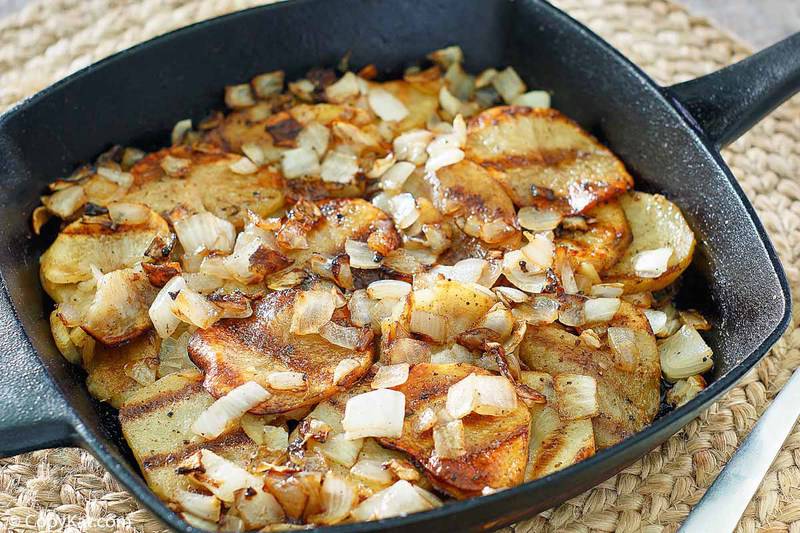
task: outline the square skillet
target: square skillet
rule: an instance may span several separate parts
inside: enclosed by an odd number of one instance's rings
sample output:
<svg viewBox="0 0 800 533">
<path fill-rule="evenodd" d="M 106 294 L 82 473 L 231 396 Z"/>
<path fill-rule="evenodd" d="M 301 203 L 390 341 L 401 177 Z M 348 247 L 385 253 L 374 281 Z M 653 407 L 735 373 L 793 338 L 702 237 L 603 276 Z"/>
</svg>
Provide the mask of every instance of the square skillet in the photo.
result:
<svg viewBox="0 0 800 533">
<path fill-rule="evenodd" d="M 285 69 L 290 79 L 303 75 L 311 66 L 333 65 L 350 50 L 354 66 L 375 63 L 386 77 L 401 75 L 403 67 L 446 45 L 460 44 L 472 72 L 490 66 L 513 65 L 530 86 L 552 91 L 553 105 L 594 133 L 624 160 L 641 189 L 663 193 L 680 206 L 700 241 L 695 259 L 680 298 L 710 315 L 716 328 L 706 337 L 716 357 L 711 385 L 688 404 L 663 415 L 643 431 L 585 461 L 544 478 L 489 496 L 450 504 L 434 511 L 376 522 L 339 526 L 336 531 L 483 530 L 510 524 L 561 502 L 603 481 L 667 439 L 727 390 L 764 355 L 785 329 L 790 318 L 790 298 L 785 275 L 760 221 L 717 152 L 800 87 L 800 36 L 793 37 L 744 62 L 701 79 L 665 89 L 655 83 L 596 35 L 545 2 L 532 0 L 298 0 L 244 11 L 191 26 L 145 43 L 82 70 L 18 105 L 0 118 L 0 404 L 0 457 L 46 447 L 77 445 L 88 449 L 123 485 L 175 531 L 194 532 L 148 490 L 120 433 L 115 411 L 89 398 L 82 372 L 66 363 L 52 343 L 47 316 L 51 306 L 38 281 L 38 257 L 54 238 L 54 231 L 33 237 L 29 218 L 48 182 L 117 143 L 151 149 L 167 144 L 172 124 L 190 115 L 195 121 L 221 106 L 222 87 L 270 70 Z"/>
</svg>

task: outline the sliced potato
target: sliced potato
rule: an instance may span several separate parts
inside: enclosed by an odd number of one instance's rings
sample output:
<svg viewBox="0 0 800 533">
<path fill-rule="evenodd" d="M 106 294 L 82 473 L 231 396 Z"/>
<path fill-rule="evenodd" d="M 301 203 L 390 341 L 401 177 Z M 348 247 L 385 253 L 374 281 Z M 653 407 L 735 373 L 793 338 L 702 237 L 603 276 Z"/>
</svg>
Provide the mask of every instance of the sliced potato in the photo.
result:
<svg viewBox="0 0 800 533">
<path fill-rule="evenodd" d="M 109 347 L 101 344 L 96 345 L 93 358 L 86 364 L 87 377 L 86 384 L 91 395 L 98 400 L 110 403 L 114 408 L 119 408 L 130 395 L 145 386 L 130 377 L 133 365 L 144 364 L 153 368 L 154 372 L 157 366 L 160 346 L 160 338 L 152 331 L 120 346 Z"/>
<path fill-rule="evenodd" d="M 170 232 L 165 220 L 155 212 L 150 212 L 148 220 L 139 224 L 128 224 L 112 225 L 108 217 L 84 217 L 70 224 L 60 232 L 55 241 L 40 258 L 41 277 L 46 281 L 45 288 L 55 301 L 63 301 L 64 294 L 58 295 L 60 289 L 53 286 L 60 284 L 71 284 L 91 279 L 93 275 L 90 267 L 93 265 L 105 273 L 133 266 L 144 259 L 144 254 L 154 237 L 159 234 L 165 235 Z"/>
<path fill-rule="evenodd" d="M 176 473 L 176 466 L 199 449 L 208 449 L 246 469 L 259 447 L 239 428 L 227 431 L 215 439 L 207 441 L 192 432 L 190 428 L 199 415 L 213 403 L 214 398 L 203 389 L 203 375 L 195 371 L 187 371 L 169 375 L 135 392 L 122 403 L 119 414 L 123 434 L 135 457 L 149 486 L 158 497 L 168 500 L 174 499 L 178 491 L 190 489 L 189 477 Z"/>
<path fill-rule="evenodd" d="M 616 264 L 604 274 L 604 281 L 624 283 L 626 294 L 660 290 L 674 282 L 692 262 L 695 245 L 695 236 L 678 207 L 661 195 L 633 191 L 620 197 L 620 204 L 630 225 L 633 239 L 629 247 Z M 632 262 L 634 256 L 641 252 L 666 247 L 673 249 L 667 265 L 667 271 L 655 278 L 644 278 L 635 273 Z"/>
<path fill-rule="evenodd" d="M 571 120 L 554 109 L 502 106 L 489 109 L 470 120 L 465 151 L 468 159 L 494 170 L 493 176 L 501 183 L 517 206 L 534 206 L 557 209 L 565 213 L 582 213 L 601 202 L 619 195 L 633 186 L 633 180 L 620 160 L 609 150 Z"/>
<path fill-rule="evenodd" d="M 602 273 L 617 263 L 626 251 L 632 239 L 631 230 L 623 210 L 618 201 L 613 200 L 598 205 L 586 211 L 585 216 L 587 220 L 588 229 L 584 231 L 577 229 L 568 230 L 564 229 L 558 231 L 555 240 L 557 245 L 566 249 L 572 260 L 572 264 L 577 266 L 584 262 L 590 263 L 598 273 Z"/>
<path fill-rule="evenodd" d="M 394 80 L 379 84 L 380 88 L 386 90 L 402 102 L 408 111 L 408 115 L 395 126 L 396 133 L 418 128 L 425 128 L 429 120 L 435 116 L 439 105 L 438 93 L 441 86 L 441 80 L 431 79 L 433 80 L 410 82 L 403 80 Z"/>
<path fill-rule="evenodd" d="M 600 414 L 592 419 L 597 448 L 604 448 L 610 446 L 639 431 L 652 421 L 658 410 L 660 389 L 660 364 L 657 347 L 646 318 L 642 312 L 627 302 L 622 302 L 619 310 L 609 325 L 632 328 L 639 351 L 639 361 L 631 367 L 619 364 L 610 348 L 606 345 L 595 349 L 580 341 L 579 337 L 556 325 L 529 327 L 519 349 L 520 359 L 532 370 L 543 371 L 554 375 L 567 373 L 593 376 L 597 383 L 597 396 Z"/>
<path fill-rule="evenodd" d="M 282 413 L 318 402 L 351 385 L 367 371 L 372 362 L 373 350 L 371 345 L 360 351 L 346 349 L 332 344 L 316 334 L 294 335 L 290 331 L 295 300 L 300 292 L 297 288 L 272 292 L 253 304 L 253 314 L 250 318 L 222 320 L 206 330 L 197 330 L 189 341 L 189 353 L 191 358 L 205 374 L 205 387 L 215 397 L 219 397 L 247 381 L 255 381 L 268 388 L 268 375 L 273 372 L 299 372 L 306 375 L 307 389 L 299 391 L 274 391 L 270 398 L 250 411 L 256 414 Z M 337 384 L 333 382 L 334 371 L 339 363 L 348 358 L 357 360 L 360 365 Z"/>
<path fill-rule="evenodd" d="M 595 451 L 594 433 L 591 420 L 587 419 L 571 421 L 562 421 L 555 409 L 549 406 L 535 406 L 531 411 L 531 440 L 528 461 L 525 473 L 525 481 L 540 478 L 567 467 L 594 455 Z"/>
<path fill-rule="evenodd" d="M 434 443 L 431 431 L 419 433 L 415 430 L 419 416 L 428 408 L 435 412 L 444 407 L 449 387 L 471 374 L 490 375 L 488 371 L 466 364 L 435 364 L 423 363 L 412 366 L 407 383 L 394 388 L 406 395 L 406 413 L 402 437 L 396 439 L 386 438 L 377 439 L 383 444 L 409 453 L 417 463 L 421 465 L 432 482 L 438 489 L 460 499 L 480 495 L 485 487 L 499 488 L 515 486 L 523 481 L 528 447 L 530 416 L 524 404 L 520 402 L 515 410 L 505 416 L 484 416 L 473 413 L 462 419 L 464 428 L 465 455 L 452 459 L 441 458 L 434 454 Z"/>
<path fill-rule="evenodd" d="M 270 216 L 282 207 L 284 202 L 284 180 L 278 172 L 262 166 L 253 174 L 239 174 L 230 169 L 230 165 L 240 160 L 242 156 L 229 153 L 209 153 L 197 151 L 185 146 L 179 146 L 161 150 L 148 155 L 133 166 L 131 172 L 134 177 L 134 183 L 123 201 L 142 203 L 159 212 L 168 212 L 179 204 L 193 211 L 209 211 L 221 218 L 225 218 L 239 227 L 243 226 L 243 214 L 249 209 L 263 217 Z M 163 170 L 162 165 L 168 157 L 187 161 L 185 170 L 170 176 Z"/>
<path fill-rule="evenodd" d="M 474 325 L 482 318 L 497 301 L 492 296 L 474 286 L 455 281 L 445 280 L 439 280 L 431 287 L 415 290 L 413 294 L 410 322 L 410 330 L 415 333 L 422 334 L 434 341 L 440 343 L 452 342 L 457 336 Z"/>
</svg>

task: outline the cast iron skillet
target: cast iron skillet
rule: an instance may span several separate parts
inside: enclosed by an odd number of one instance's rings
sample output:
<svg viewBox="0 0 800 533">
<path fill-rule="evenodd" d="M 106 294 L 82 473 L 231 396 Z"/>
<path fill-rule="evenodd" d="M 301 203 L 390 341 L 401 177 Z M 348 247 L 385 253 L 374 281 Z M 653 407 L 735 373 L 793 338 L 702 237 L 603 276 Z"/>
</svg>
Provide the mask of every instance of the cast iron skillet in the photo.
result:
<svg viewBox="0 0 800 533">
<path fill-rule="evenodd" d="M 127 489 L 176 531 L 192 531 L 147 489 L 119 432 L 115 413 L 88 397 L 82 373 L 66 363 L 52 344 L 47 317 L 51 307 L 38 282 L 38 257 L 55 235 L 32 236 L 28 219 L 47 183 L 116 143 L 151 149 L 167 143 L 171 125 L 188 116 L 198 119 L 221 106 L 221 86 L 246 80 L 259 73 L 285 67 L 289 78 L 301 76 L 312 66 L 333 65 L 349 50 L 356 67 L 373 61 L 388 75 L 400 75 L 402 68 L 432 50 L 457 42 L 464 49 L 470 71 L 511 63 L 531 86 L 551 90 L 555 106 L 587 127 L 620 156 L 637 179 L 637 188 L 662 192 L 681 207 L 701 244 L 681 295 L 684 304 L 698 306 L 712 318 L 716 328 L 706 337 L 717 357 L 710 387 L 686 405 L 661 416 L 647 429 L 581 463 L 546 477 L 490 496 L 452 504 L 430 512 L 379 522 L 340 526 L 339 531 L 490 529 L 529 517 L 603 481 L 667 439 L 733 385 L 775 343 L 790 321 L 790 296 L 783 268 L 752 208 L 718 152 L 800 87 L 800 34 L 734 66 L 702 78 L 663 89 L 593 33 L 545 2 L 532 0 L 299 0 L 253 9 L 195 25 L 148 42 L 89 67 L 29 99 L 0 118 L 0 269 L 3 286 L 0 302 L 0 457 L 46 447 L 79 445 L 89 450 Z"/>
</svg>

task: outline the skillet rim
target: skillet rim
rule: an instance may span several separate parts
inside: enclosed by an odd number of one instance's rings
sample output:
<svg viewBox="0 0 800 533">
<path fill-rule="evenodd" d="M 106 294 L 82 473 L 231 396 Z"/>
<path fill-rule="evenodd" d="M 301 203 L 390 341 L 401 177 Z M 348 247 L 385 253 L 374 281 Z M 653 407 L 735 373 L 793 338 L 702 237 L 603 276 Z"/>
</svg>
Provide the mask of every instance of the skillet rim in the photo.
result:
<svg viewBox="0 0 800 533">
<path fill-rule="evenodd" d="M 551 483 L 566 485 L 565 481 L 584 477 L 583 473 L 599 469 L 608 464 L 614 464 L 613 470 L 617 471 L 646 454 L 634 450 L 654 447 L 649 441 L 661 442 L 679 430 L 739 381 L 766 353 L 785 331 L 791 319 L 791 296 L 787 277 L 771 241 L 756 212 L 719 152 L 707 138 L 703 130 L 677 98 L 666 88 L 659 85 L 639 67 L 594 32 L 556 7 L 542 0 L 524 0 L 535 5 L 551 19 L 574 30 L 576 34 L 570 37 L 582 36 L 593 46 L 608 54 L 631 73 L 642 87 L 649 90 L 648 96 L 675 115 L 673 121 L 689 130 L 693 143 L 703 156 L 709 156 L 731 185 L 748 217 L 752 221 L 780 286 L 784 306 L 782 317 L 758 347 L 688 403 L 667 413 L 639 432 L 581 462 L 539 479 L 524 483 L 494 494 L 451 503 L 431 511 L 377 521 L 334 526 L 326 529 L 338 532 L 363 532 L 389 528 L 402 528 L 452 516 L 463 515 L 486 506 L 506 503 L 505 508 L 516 508 L 520 515 L 509 519 L 502 516 L 491 523 L 491 527 L 498 527 L 534 514 L 539 511 L 526 511 L 525 496 Z M 254 7 L 198 22 L 158 36 L 116 53 L 76 72 L 12 106 L 0 115 L 0 132 L 11 117 L 36 105 L 42 99 L 67 87 L 75 80 L 91 74 L 108 64 L 123 61 L 147 48 L 202 31 L 209 26 L 266 11 L 288 9 L 304 4 L 314 4 L 320 0 L 287 0 L 282 2 Z M 188 525 L 158 499 L 145 483 L 138 469 L 117 460 L 100 435 L 88 427 L 66 398 L 62 398 L 70 413 L 79 445 L 93 454 L 141 502 L 171 527 L 184 531 L 202 531 Z M 63 386 L 56 381 L 31 344 L 31 348 L 62 395 Z M 14 313 L 16 313 L 5 278 L 0 271 L 0 277 Z M 15 320 L 27 337 L 27 330 L 15 315 Z M 635 458 L 625 458 L 626 452 L 634 454 Z M 479 519 L 471 522 L 474 526 L 483 522 Z M 615 465 L 613 457 L 623 466 Z"/>
</svg>

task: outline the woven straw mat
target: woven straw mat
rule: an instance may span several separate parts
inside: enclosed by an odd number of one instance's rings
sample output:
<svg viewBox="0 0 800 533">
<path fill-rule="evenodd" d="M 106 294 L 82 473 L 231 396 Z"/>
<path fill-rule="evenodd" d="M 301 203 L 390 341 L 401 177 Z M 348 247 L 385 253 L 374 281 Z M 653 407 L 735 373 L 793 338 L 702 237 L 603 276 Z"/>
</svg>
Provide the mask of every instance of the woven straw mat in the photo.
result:
<svg viewBox="0 0 800 533">
<path fill-rule="evenodd" d="M 767 357 L 726 396 L 669 441 L 626 470 L 597 487 L 512 529 L 522 533 L 545 531 L 619 531 L 674 532 L 800 361 L 800 334 L 793 319 L 792 326 Z M 259 3 L 255 0 L 52 0 L 38 0 L 0 23 L 0 110 L 63 77 L 110 54 L 180 26 Z M 0 531 L 135 532 L 161 531 L 165 528 L 135 501 L 87 452 L 76 449 L 51 449 L 0 460 Z M 602 35 L 662 84 L 670 84 L 703 75 L 748 55 L 749 51 L 719 30 L 668 2 L 639 0 L 558 0 L 558 5 Z M 800 245 L 800 117 L 800 97 L 783 106 L 723 153 L 759 213 L 786 267 L 793 291 L 800 289 L 798 252 Z M 739 531 L 800 531 L 800 428 L 795 428 L 740 523 Z"/>
</svg>

